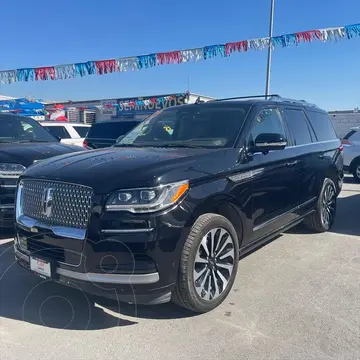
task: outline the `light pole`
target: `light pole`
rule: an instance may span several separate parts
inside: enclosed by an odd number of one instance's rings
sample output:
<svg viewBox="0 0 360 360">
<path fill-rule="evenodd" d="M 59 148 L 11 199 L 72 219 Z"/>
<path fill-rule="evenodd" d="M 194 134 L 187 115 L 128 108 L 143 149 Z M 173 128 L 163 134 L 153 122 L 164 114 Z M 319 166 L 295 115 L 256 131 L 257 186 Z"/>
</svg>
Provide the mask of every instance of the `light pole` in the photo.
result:
<svg viewBox="0 0 360 360">
<path fill-rule="evenodd" d="M 269 33 L 269 42 L 268 53 L 267 64 L 266 83 L 266 87 L 265 91 L 266 99 L 270 92 L 270 82 L 271 72 L 272 52 L 272 48 L 271 39 L 273 36 L 273 32 L 274 12 L 274 4 L 275 0 L 271 0 L 270 20 Z"/>
</svg>

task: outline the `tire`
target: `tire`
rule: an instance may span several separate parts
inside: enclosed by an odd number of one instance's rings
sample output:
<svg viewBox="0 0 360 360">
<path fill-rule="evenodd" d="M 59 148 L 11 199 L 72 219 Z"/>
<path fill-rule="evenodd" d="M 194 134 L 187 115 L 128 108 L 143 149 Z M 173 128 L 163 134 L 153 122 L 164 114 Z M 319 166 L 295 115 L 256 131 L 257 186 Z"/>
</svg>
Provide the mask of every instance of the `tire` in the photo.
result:
<svg viewBox="0 0 360 360">
<path fill-rule="evenodd" d="M 358 159 L 352 167 L 353 171 L 352 172 L 354 179 L 358 182 L 360 182 L 360 159 L 359 161 Z"/>
<path fill-rule="evenodd" d="M 177 283 L 172 294 L 172 301 L 178 305 L 198 313 L 204 313 L 210 311 L 220 305 L 227 296 L 233 285 L 237 273 L 239 256 L 239 241 L 235 229 L 229 220 L 222 216 L 215 214 L 209 213 L 200 216 L 196 221 L 192 227 L 183 248 L 179 266 Z M 207 258 L 207 252 L 209 255 L 209 261 Z M 212 256 L 213 253 L 217 253 L 216 255 Z"/>
<path fill-rule="evenodd" d="M 319 233 L 326 232 L 330 230 L 334 222 L 336 213 L 336 201 L 337 195 L 336 187 L 334 183 L 331 179 L 327 178 L 324 181 L 318 200 L 316 206 L 315 211 L 307 216 L 304 220 L 304 224 L 306 228 L 314 232 Z M 326 211 L 325 206 L 331 206 L 331 210 Z M 332 193 L 331 204 L 329 198 Z M 329 221 L 327 221 L 327 216 L 329 216 Z"/>
</svg>

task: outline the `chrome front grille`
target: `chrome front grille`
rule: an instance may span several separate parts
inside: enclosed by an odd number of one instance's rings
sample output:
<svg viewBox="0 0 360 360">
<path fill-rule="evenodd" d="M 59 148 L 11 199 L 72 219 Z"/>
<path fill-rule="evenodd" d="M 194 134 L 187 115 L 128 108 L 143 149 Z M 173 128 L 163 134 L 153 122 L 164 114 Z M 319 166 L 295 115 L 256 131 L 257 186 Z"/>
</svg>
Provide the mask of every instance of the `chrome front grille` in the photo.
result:
<svg viewBox="0 0 360 360">
<path fill-rule="evenodd" d="M 21 183 L 21 214 L 49 226 L 54 226 L 81 229 L 86 229 L 90 216 L 93 192 L 91 188 L 81 185 L 53 181 L 25 179 Z M 46 204 L 46 195 L 50 188 L 51 192 L 51 203 Z"/>
</svg>

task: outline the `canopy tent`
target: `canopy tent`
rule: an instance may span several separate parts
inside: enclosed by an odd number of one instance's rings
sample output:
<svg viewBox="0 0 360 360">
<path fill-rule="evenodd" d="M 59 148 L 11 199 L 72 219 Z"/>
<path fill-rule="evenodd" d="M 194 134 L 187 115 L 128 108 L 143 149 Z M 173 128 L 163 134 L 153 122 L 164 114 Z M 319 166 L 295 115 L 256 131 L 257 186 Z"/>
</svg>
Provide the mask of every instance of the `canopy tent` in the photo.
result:
<svg viewBox="0 0 360 360">
<path fill-rule="evenodd" d="M 44 116 L 45 114 L 44 104 L 43 104 L 42 100 L 29 100 L 25 98 L 17 98 L 19 99 L 14 99 L 0 100 L 0 112 L 10 113 L 14 113 L 23 116 Z"/>
</svg>

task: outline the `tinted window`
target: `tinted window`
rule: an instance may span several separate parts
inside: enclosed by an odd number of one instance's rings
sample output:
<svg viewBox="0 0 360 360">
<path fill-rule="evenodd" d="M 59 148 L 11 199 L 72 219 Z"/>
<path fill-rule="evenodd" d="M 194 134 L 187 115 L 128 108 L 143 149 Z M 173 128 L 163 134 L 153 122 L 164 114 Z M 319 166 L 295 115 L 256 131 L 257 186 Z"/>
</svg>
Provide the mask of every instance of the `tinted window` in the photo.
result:
<svg viewBox="0 0 360 360">
<path fill-rule="evenodd" d="M 272 109 L 264 109 L 258 114 L 250 132 L 249 142 L 249 146 L 253 146 L 257 136 L 263 133 L 274 133 L 283 135 L 286 139 L 284 128 L 282 124 L 282 118 L 279 110 L 274 108 Z"/>
<path fill-rule="evenodd" d="M 73 126 L 73 127 L 78 134 L 79 134 L 81 138 L 85 138 L 88 132 L 90 127 L 80 126 Z"/>
<path fill-rule="evenodd" d="M 64 126 L 44 126 L 48 131 L 55 136 L 59 137 L 61 139 L 68 139 L 72 137 L 70 135 Z"/>
<path fill-rule="evenodd" d="M 310 122 L 314 130 L 317 137 L 318 141 L 322 141 L 333 140 L 337 138 L 337 136 L 332 123 L 327 113 L 310 111 L 307 114 Z"/>
<path fill-rule="evenodd" d="M 351 141 L 354 145 L 360 145 L 360 131 L 353 131 L 349 137 L 347 139 Z"/>
<path fill-rule="evenodd" d="M 240 129 L 244 121 L 249 108 L 248 104 L 237 105 L 219 104 L 210 104 L 206 104 L 186 105 L 188 106 L 169 108 L 158 112 L 148 118 L 118 142 L 118 145 L 125 144 L 132 144 L 140 146 L 173 146 L 218 147 L 233 147 Z"/>
<path fill-rule="evenodd" d="M 57 140 L 36 121 L 30 118 L 17 116 L 12 115 L 0 114 L 0 142 L 30 141 L 53 142 L 57 142 Z"/>
<path fill-rule="evenodd" d="M 350 132 L 345 135 L 344 139 L 348 139 L 355 133 L 357 132 L 355 130 L 351 130 Z"/>
<path fill-rule="evenodd" d="M 302 110 L 289 109 L 285 109 L 284 111 L 289 129 L 292 135 L 294 141 L 294 145 L 300 145 L 312 143 L 312 140 L 309 127 L 305 116 Z"/>
<path fill-rule="evenodd" d="M 119 136 L 124 135 L 134 128 L 135 126 L 139 124 L 139 121 L 113 121 L 115 122 L 97 123 L 93 124 L 88 133 L 87 138 L 97 139 L 95 138 L 104 139 L 111 139 L 116 140 Z"/>
</svg>

